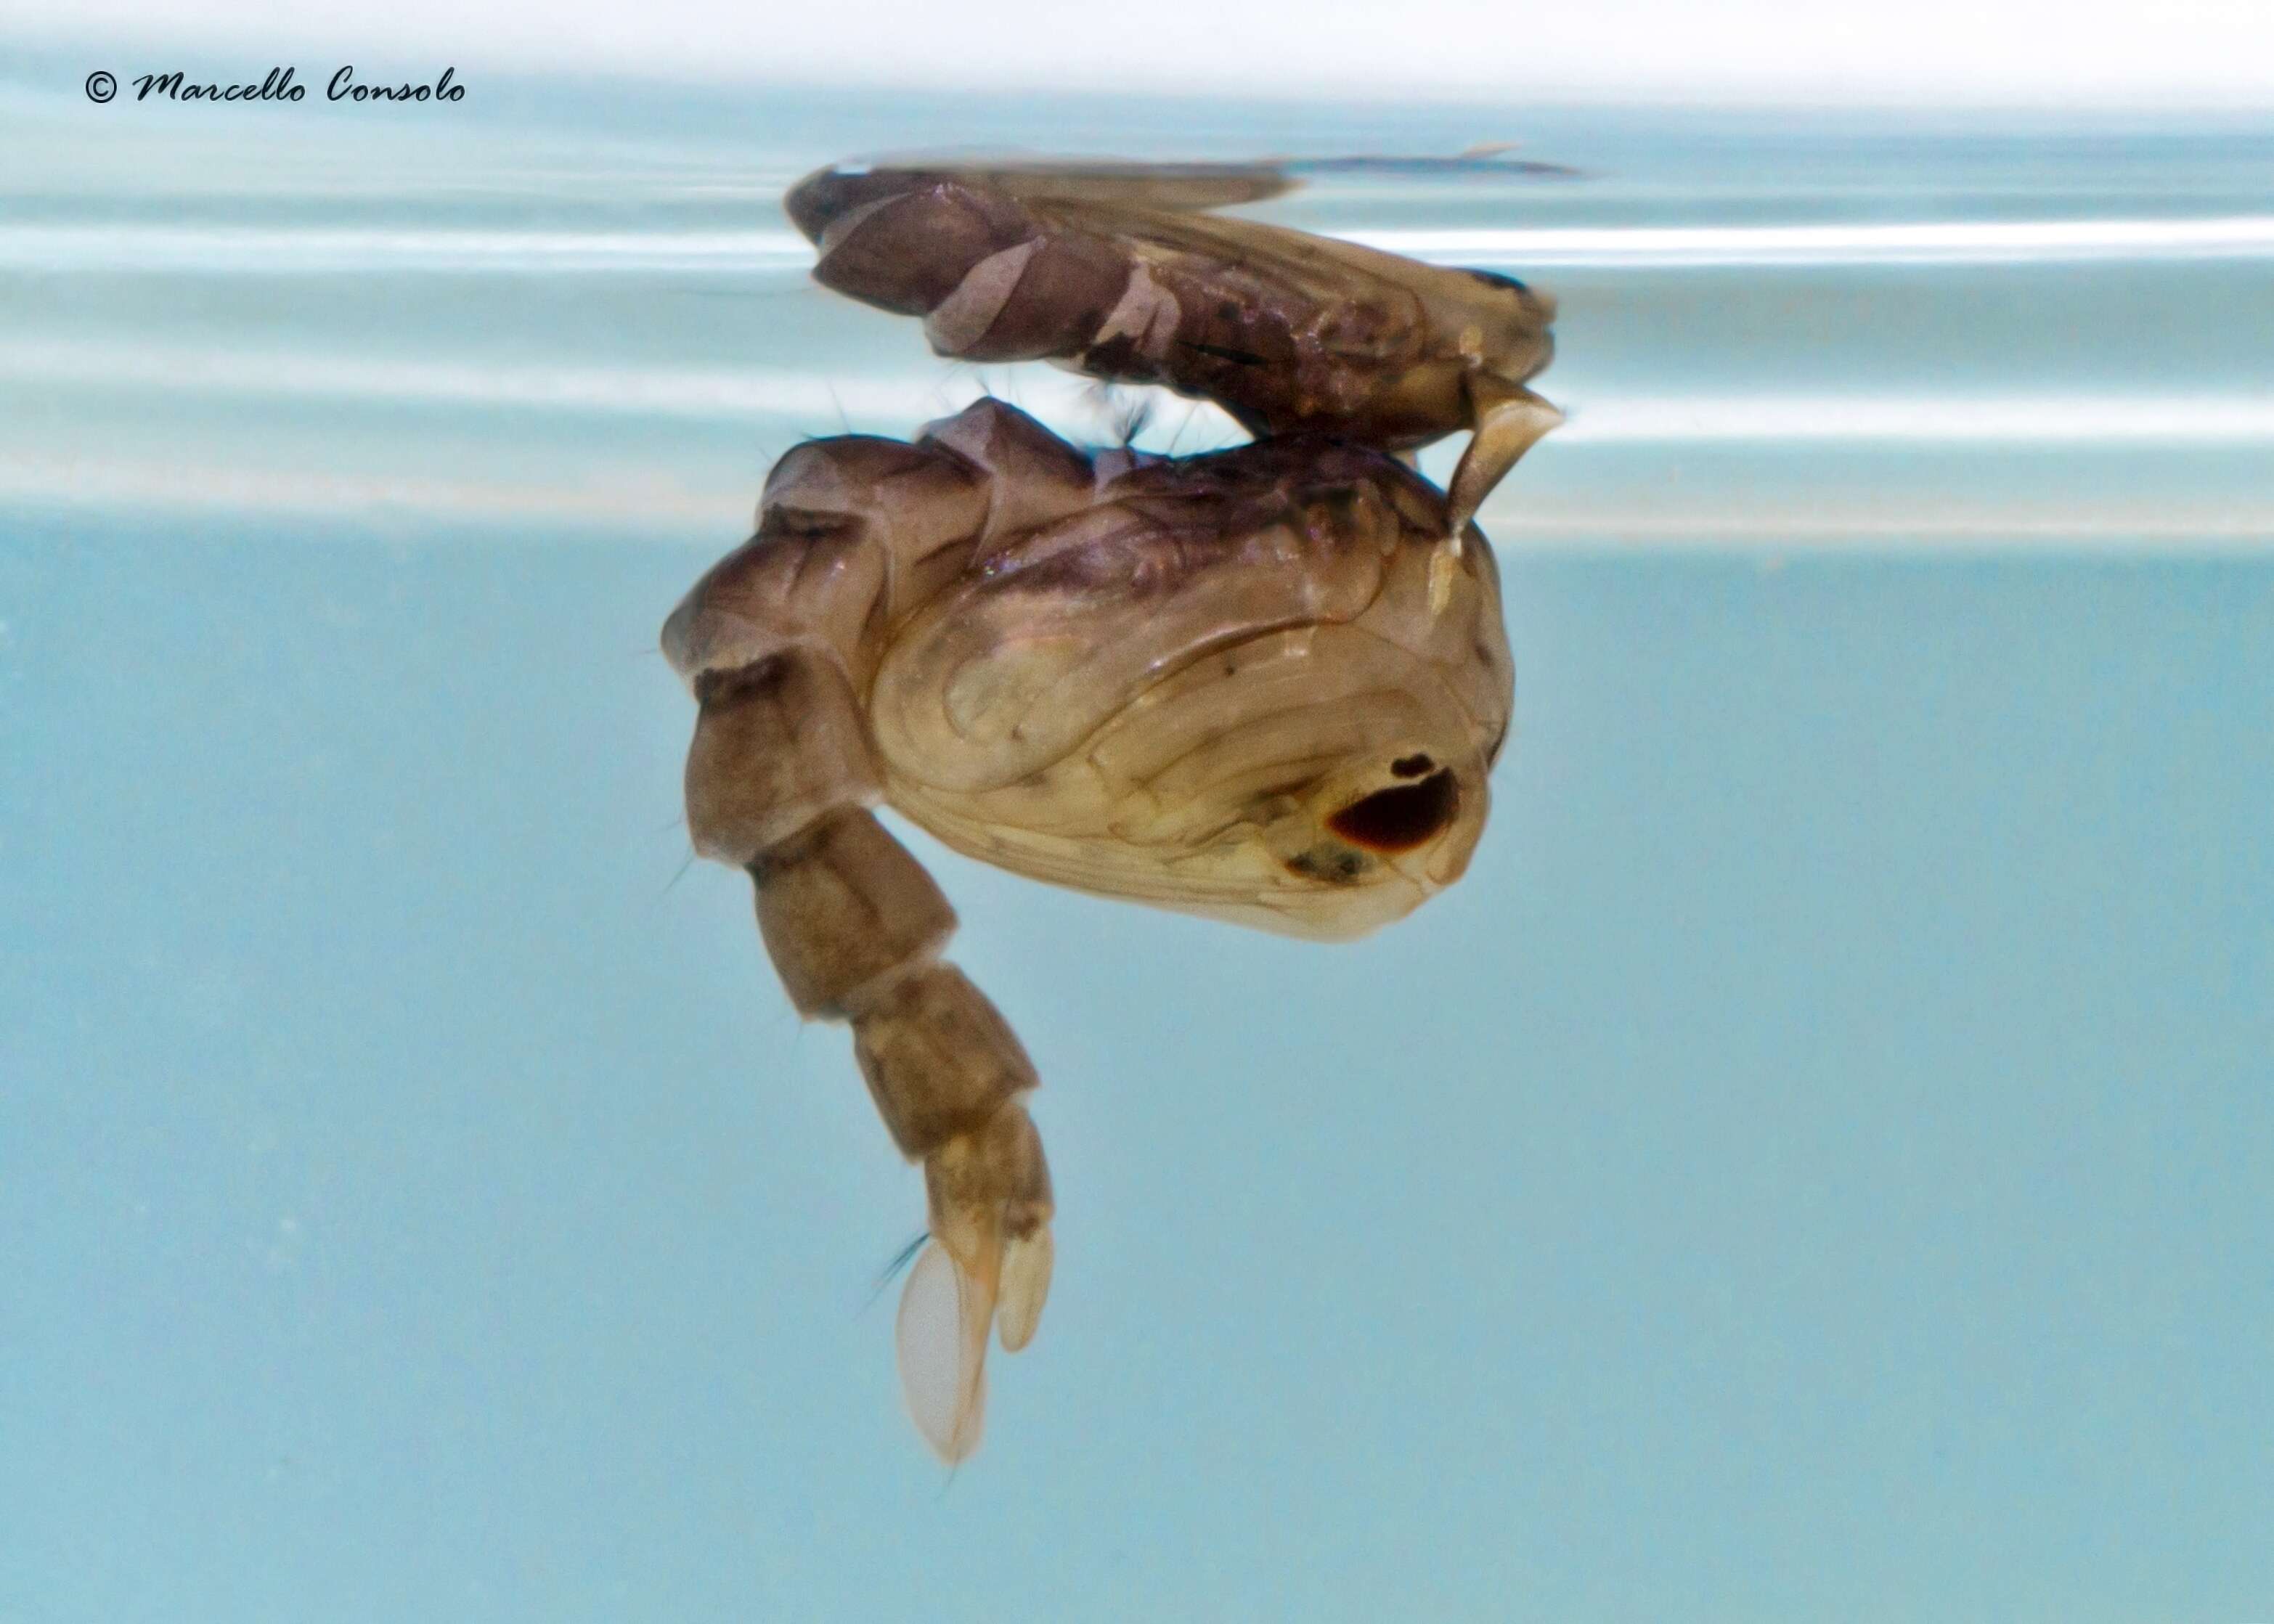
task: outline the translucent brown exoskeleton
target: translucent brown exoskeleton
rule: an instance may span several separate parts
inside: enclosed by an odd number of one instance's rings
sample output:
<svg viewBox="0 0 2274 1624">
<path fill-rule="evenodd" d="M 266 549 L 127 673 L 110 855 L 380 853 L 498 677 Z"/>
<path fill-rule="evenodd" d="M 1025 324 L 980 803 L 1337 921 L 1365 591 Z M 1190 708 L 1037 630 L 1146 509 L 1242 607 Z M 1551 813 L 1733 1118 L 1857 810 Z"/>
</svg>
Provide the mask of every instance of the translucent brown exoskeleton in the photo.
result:
<svg viewBox="0 0 2274 1624">
<path fill-rule="evenodd" d="M 886 804 L 954 849 L 1028 876 L 1309 938 L 1349 939 L 1404 915 L 1462 876 L 1487 819 L 1487 775 L 1510 726 L 1513 682 L 1493 554 L 1460 506 L 1392 454 L 1405 439 L 1281 425 L 1254 444 L 1184 459 L 1078 449 L 1011 406 L 989 398 L 904 441 L 853 434 L 802 444 L 771 470 L 753 537 L 705 575 L 669 618 L 662 643 L 700 704 L 685 784 L 696 850 L 751 875 L 763 942 L 800 1013 L 851 1023 L 858 1064 L 894 1143 L 925 1170 L 930 1237 L 905 1285 L 897 1334 L 904 1393 L 922 1434 L 948 1461 L 964 1459 L 980 1440 L 990 1331 L 1015 1351 L 1034 1335 L 1053 1272 L 1051 1183 L 1026 1101 L 1038 1073 L 996 1006 L 943 956 L 956 918 L 936 883 L 872 813 Z M 937 312 L 997 237 L 897 220 L 892 256 Z M 1055 227 L 1032 227 L 1034 248 L 998 299 L 997 320 L 1057 283 Z M 1303 400 L 1302 357 L 1250 335 L 1286 403 Z M 1171 171 L 1153 184 L 1176 201 L 1222 177 Z M 1226 243 L 1213 287 L 1232 288 L 1236 244 Z"/>
<path fill-rule="evenodd" d="M 1472 434 L 1449 483 L 1447 537 L 1452 550 L 1485 498 L 1527 449 L 1562 420 L 1558 410 L 1526 387 L 1552 360 L 1554 301 L 1510 276 L 1431 266 L 1353 244 L 1209 210 L 1279 194 L 1293 183 L 1284 167 L 1198 165 L 834 168 L 807 177 L 786 198 L 788 214 L 820 252 L 813 274 L 825 286 L 883 309 L 918 316 L 937 354 L 973 361 L 1052 360 L 1098 379 L 1156 384 L 1216 402 L 1257 438 L 1308 431 L 1332 433 L 1385 450 L 1410 451 L 1465 429 Z"/>
</svg>

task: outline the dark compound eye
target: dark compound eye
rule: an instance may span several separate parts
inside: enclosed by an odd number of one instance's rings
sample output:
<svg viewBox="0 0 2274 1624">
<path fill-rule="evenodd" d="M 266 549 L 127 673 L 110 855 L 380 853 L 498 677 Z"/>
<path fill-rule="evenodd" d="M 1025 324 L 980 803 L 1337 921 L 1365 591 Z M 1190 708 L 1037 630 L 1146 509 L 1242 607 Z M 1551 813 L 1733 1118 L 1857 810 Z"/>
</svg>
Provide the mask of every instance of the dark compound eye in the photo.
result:
<svg viewBox="0 0 2274 1624">
<path fill-rule="evenodd" d="M 1518 293 L 1529 293 L 1528 285 L 1513 277 L 1496 273 L 1470 269 L 1465 273 L 1474 279 L 1487 285 L 1512 290 Z"/>
<path fill-rule="evenodd" d="M 1384 854 L 1415 850 L 1452 823 L 1459 809 L 1459 793 L 1453 773 L 1442 770 L 1417 782 L 1384 788 L 1344 808 L 1326 820 L 1331 831 L 1355 846 Z"/>
</svg>

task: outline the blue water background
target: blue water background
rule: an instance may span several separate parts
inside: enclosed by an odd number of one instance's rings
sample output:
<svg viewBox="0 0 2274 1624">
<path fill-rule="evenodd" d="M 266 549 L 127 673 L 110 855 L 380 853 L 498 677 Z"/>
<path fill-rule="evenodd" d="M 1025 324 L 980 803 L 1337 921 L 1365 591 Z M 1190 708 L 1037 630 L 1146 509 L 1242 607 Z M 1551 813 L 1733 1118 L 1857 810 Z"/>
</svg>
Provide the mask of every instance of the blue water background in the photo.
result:
<svg viewBox="0 0 2274 1624">
<path fill-rule="evenodd" d="M 795 1021 L 756 940 L 745 881 L 687 860 L 677 778 L 692 709 L 652 647 L 678 592 L 740 534 L 768 460 L 803 433 L 908 428 L 945 369 L 901 324 L 811 292 L 794 258 L 690 256 L 690 234 L 775 231 L 780 184 L 845 154 L 962 143 L 1181 154 L 1447 151 L 1507 135 L 1587 172 L 1572 183 L 1344 180 L 1277 205 L 1282 219 L 1380 229 L 2212 220 L 2265 212 L 2274 137 L 2244 126 L 1453 109 L 1240 109 L 510 85 L 422 116 L 87 106 L 77 59 L 34 60 L 7 84 L 0 223 L 0 1620 L 2192 1619 L 2274 1618 L 2274 442 L 2255 431 L 2090 436 L 1584 437 L 1633 401 L 2264 401 L 2274 321 L 2267 254 L 1557 267 L 1562 353 L 1546 386 L 1574 415 L 1495 497 L 1520 710 L 1487 837 L 1462 886 L 1367 943 L 1321 949 L 1048 890 L 910 838 L 962 912 L 955 957 L 1012 1016 L 1047 1079 L 1036 1105 L 1060 1196 L 1058 1279 L 1035 1346 L 997 1365 L 988 1444 L 951 1480 L 900 1416 L 877 1272 L 921 1222 L 920 1181 L 892 1154 L 839 1030 Z M 673 378 L 779 383 L 677 402 Z M 598 269 L 544 234 L 631 244 Z M 451 266 L 473 233 L 502 261 Z"/>
</svg>

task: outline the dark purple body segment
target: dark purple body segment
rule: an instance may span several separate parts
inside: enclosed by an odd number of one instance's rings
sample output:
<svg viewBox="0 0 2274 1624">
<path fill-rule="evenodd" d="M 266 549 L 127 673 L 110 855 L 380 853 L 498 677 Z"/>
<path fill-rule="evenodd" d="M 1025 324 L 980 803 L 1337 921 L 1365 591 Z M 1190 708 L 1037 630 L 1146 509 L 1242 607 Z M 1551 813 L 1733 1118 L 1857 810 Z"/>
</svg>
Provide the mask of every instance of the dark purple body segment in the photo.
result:
<svg viewBox="0 0 2274 1624">
<path fill-rule="evenodd" d="M 1477 380 L 1513 388 L 1549 364 L 1554 303 L 1510 277 L 1431 266 L 1289 229 L 1206 212 L 1217 204 L 1267 198 L 1292 183 L 1270 168 L 1103 166 L 1087 169 L 822 170 L 801 182 L 785 199 L 789 217 L 821 252 L 813 274 L 825 286 L 881 309 L 923 318 L 933 349 L 942 355 L 975 361 L 1052 360 L 1104 380 L 1153 384 L 1216 402 L 1254 435 L 1324 432 L 1389 450 L 1413 448 L 1478 422 Z"/>
</svg>

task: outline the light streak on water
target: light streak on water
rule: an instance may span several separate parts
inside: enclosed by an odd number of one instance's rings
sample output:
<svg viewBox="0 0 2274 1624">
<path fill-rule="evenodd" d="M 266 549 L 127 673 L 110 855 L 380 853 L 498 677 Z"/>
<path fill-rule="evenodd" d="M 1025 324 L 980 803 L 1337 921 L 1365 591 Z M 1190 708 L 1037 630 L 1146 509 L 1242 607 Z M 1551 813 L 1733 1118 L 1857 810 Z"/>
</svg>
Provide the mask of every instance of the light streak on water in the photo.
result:
<svg viewBox="0 0 2274 1624">
<path fill-rule="evenodd" d="M 1353 229 L 1344 235 L 1373 247 L 1433 260 L 1520 267 L 1649 270 L 1662 267 L 1864 266 L 1876 264 L 2023 265 L 2134 259 L 2159 262 L 2274 258 L 2274 214 L 2200 218 L 1947 221 L 1675 226 L 1463 227 L 1442 229 Z M 810 264 L 811 247 L 791 229 L 603 231 L 86 223 L 19 224 L 0 233 L 0 271 L 326 275 L 361 272 L 544 274 L 714 271 L 784 272 Z"/>
</svg>

